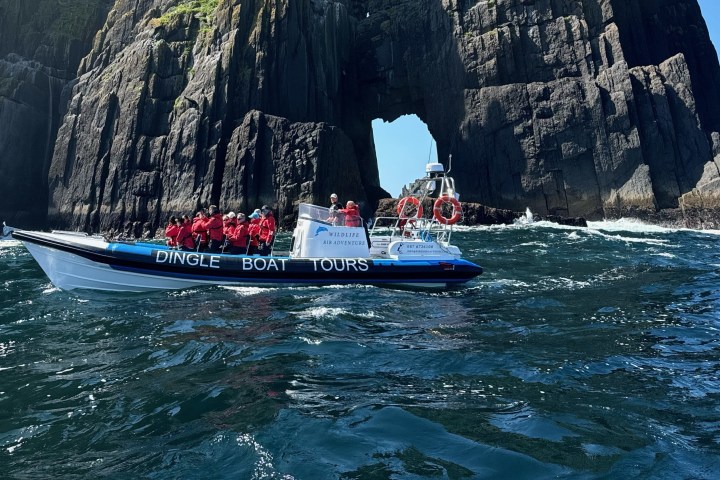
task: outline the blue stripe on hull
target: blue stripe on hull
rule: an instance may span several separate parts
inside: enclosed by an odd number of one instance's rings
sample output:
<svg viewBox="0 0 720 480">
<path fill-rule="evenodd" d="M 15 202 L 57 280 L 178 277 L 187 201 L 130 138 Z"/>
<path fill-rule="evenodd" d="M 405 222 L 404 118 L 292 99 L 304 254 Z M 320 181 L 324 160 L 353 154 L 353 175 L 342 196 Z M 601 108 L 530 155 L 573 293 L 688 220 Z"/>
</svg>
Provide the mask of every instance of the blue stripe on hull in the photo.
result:
<svg viewBox="0 0 720 480">
<path fill-rule="evenodd" d="M 159 278 L 185 280 L 191 282 L 233 284 L 273 284 L 284 283 L 307 284 L 453 284 L 464 283 L 482 273 L 482 268 L 465 260 L 404 260 L 352 258 L 295 259 L 287 257 L 267 257 L 189 252 L 168 249 L 163 245 L 111 243 L 106 248 L 76 243 L 71 240 L 37 235 L 27 232 L 21 232 L 22 240 L 81 257 L 99 265 L 106 265 L 114 270 Z"/>
</svg>

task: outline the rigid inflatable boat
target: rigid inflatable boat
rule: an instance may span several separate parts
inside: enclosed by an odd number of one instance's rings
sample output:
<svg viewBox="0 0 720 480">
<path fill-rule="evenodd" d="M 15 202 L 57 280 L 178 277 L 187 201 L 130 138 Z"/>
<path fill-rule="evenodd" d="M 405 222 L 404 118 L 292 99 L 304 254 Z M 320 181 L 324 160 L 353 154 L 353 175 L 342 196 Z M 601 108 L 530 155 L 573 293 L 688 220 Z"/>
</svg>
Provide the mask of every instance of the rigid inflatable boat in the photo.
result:
<svg viewBox="0 0 720 480">
<path fill-rule="evenodd" d="M 11 235 L 23 243 L 56 287 L 66 290 L 85 289 L 124 292 L 135 292 L 185 288 L 204 285 L 233 285 L 276 286 L 280 284 L 308 285 L 351 284 L 394 285 L 445 288 L 466 283 L 482 273 L 482 267 L 461 258 L 461 251 L 450 243 L 453 225 L 461 219 L 462 213 L 452 178 L 445 175 L 441 163 L 427 165 L 427 176 L 417 180 L 406 191 L 407 195 L 398 202 L 396 217 L 379 217 L 370 225 L 348 226 L 337 212 L 315 205 L 301 204 L 290 250 L 285 255 L 274 252 L 269 256 L 255 256 L 183 251 L 158 244 L 136 241 L 109 240 L 97 235 L 57 231 L 50 233 L 16 230 Z M 437 192 L 432 216 L 423 216 L 423 200 Z"/>
</svg>

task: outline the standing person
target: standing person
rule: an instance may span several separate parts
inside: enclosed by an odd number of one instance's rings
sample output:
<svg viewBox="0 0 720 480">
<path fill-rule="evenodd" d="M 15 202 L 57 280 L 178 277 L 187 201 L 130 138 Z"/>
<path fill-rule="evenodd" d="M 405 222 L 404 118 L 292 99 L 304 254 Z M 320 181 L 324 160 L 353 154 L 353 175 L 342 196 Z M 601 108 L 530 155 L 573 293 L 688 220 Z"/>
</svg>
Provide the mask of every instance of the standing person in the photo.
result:
<svg viewBox="0 0 720 480">
<path fill-rule="evenodd" d="M 184 251 L 194 251 L 196 248 L 195 241 L 193 237 L 192 224 L 190 218 L 185 214 L 179 222 L 179 230 L 177 236 L 177 243 L 180 249 Z"/>
<path fill-rule="evenodd" d="M 177 218 L 174 215 L 169 218 L 168 224 L 165 230 L 166 244 L 170 247 L 175 249 L 178 245 L 177 240 L 177 236 L 180 229 L 179 223 Z"/>
<path fill-rule="evenodd" d="M 341 204 L 339 202 L 337 194 L 333 193 L 332 193 L 330 197 L 331 205 L 330 203 L 329 210 L 332 212 L 336 212 L 340 210 Z"/>
<path fill-rule="evenodd" d="M 275 237 L 276 223 L 271 210 L 266 204 L 261 209 L 261 220 L 259 224 L 260 229 L 259 238 L 259 254 L 262 256 L 266 256 L 270 255 L 272 249 L 272 245 Z"/>
<path fill-rule="evenodd" d="M 244 214 L 241 213 L 237 215 L 237 224 L 233 230 L 233 231 L 228 234 L 228 239 L 230 243 L 230 254 L 245 254 L 248 252 L 249 240 L 249 225 Z"/>
<path fill-rule="evenodd" d="M 204 252 L 207 248 L 208 243 L 207 224 L 208 219 L 203 208 L 197 212 L 192 224 L 192 233 L 193 233 L 197 251 Z"/>
<path fill-rule="evenodd" d="M 337 194 L 332 193 L 330 197 L 331 204 L 328 209 L 329 211 L 329 217 L 325 220 L 335 226 L 342 224 L 341 205 L 339 202 Z"/>
<path fill-rule="evenodd" d="M 222 215 L 217 206 L 211 205 L 209 208 L 209 217 L 207 223 L 207 229 L 209 238 L 208 251 L 212 253 L 220 253 L 224 239 L 223 234 L 223 220 Z"/>
<path fill-rule="evenodd" d="M 340 212 L 345 215 L 345 226 L 350 227 L 359 227 L 363 225 L 362 218 L 358 208 L 354 201 L 351 200 L 346 203 L 346 209 L 340 209 Z"/>
<path fill-rule="evenodd" d="M 259 252 L 259 239 L 260 227 L 259 225 L 261 220 L 260 215 L 260 210 L 256 209 L 250 216 L 250 221 L 248 227 L 250 239 L 249 242 L 248 255 L 257 255 Z"/>
</svg>

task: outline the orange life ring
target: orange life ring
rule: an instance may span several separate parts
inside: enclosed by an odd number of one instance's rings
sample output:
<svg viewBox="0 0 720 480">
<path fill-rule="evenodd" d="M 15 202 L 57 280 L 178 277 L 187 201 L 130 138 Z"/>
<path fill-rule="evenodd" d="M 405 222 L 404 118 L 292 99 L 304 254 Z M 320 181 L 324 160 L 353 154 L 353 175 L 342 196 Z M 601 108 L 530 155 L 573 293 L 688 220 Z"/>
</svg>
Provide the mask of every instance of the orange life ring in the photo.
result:
<svg viewBox="0 0 720 480">
<path fill-rule="evenodd" d="M 433 214 L 434 218 L 440 223 L 447 225 L 453 225 L 462 219 L 462 211 L 460 202 L 456 198 L 443 194 L 434 202 Z M 442 208 L 445 203 L 449 203 L 453 206 L 452 215 L 449 219 L 443 216 Z"/>
<path fill-rule="evenodd" d="M 397 208 L 397 212 L 400 218 L 419 218 L 423 216 L 423 208 L 419 198 L 408 196 L 401 199 L 398 203 Z M 404 211 L 405 207 L 408 202 L 416 207 L 416 211 L 415 215 L 411 217 L 407 215 Z"/>
</svg>

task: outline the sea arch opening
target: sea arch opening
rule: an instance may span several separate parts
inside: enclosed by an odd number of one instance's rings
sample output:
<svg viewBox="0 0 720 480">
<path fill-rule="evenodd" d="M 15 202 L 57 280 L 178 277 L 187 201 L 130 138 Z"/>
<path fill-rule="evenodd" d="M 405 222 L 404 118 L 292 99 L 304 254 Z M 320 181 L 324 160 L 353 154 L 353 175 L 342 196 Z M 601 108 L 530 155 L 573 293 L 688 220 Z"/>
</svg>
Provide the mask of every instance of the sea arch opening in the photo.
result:
<svg viewBox="0 0 720 480">
<path fill-rule="evenodd" d="M 437 144 L 425 123 L 416 114 L 407 114 L 399 117 L 390 123 L 379 118 L 372 121 L 374 144 L 378 167 L 380 186 L 394 197 L 400 196 L 402 187 L 409 182 L 425 174 L 424 165 L 429 162 L 438 162 Z"/>
</svg>

